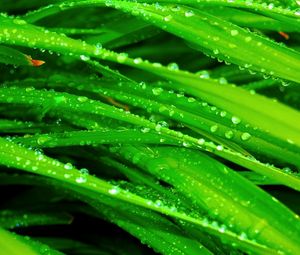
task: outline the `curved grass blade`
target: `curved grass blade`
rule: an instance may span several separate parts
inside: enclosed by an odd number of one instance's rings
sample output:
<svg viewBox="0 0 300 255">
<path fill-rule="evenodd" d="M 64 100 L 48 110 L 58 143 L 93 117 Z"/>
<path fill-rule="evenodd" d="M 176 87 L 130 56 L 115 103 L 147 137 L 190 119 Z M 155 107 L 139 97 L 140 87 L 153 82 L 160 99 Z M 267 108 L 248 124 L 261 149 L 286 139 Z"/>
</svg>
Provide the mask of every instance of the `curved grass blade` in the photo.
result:
<svg viewBox="0 0 300 255">
<path fill-rule="evenodd" d="M 19 255 L 20 253 L 26 255 L 62 255 L 63 253 L 54 250 L 49 248 L 49 247 L 44 244 L 39 243 L 15 234 L 10 233 L 10 232 L 0 228 L 0 248 L 2 253 L 4 254 L 15 255 Z"/>
<path fill-rule="evenodd" d="M 30 104 L 33 105 L 46 107 L 47 111 L 52 110 L 57 110 L 61 111 L 66 110 L 75 113 L 75 112 L 99 115 L 126 122 L 150 130 L 154 130 L 166 136 L 177 140 L 181 145 L 187 144 L 213 153 L 252 170 L 269 177 L 297 190 L 300 190 L 300 179 L 292 174 L 282 171 L 275 167 L 263 164 L 256 160 L 224 148 L 220 149 L 213 143 L 200 140 L 165 127 L 163 123 L 154 123 L 141 117 L 105 104 L 99 101 L 91 100 L 86 97 L 72 95 L 65 93 L 61 93 L 50 91 L 34 90 L 36 89 L 32 88 L 0 88 L 0 101 L 4 103 Z"/>
<path fill-rule="evenodd" d="M 220 235 L 219 226 L 209 223 L 206 218 L 196 218 L 172 209 L 162 204 L 158 206 L 152 201 L 122 189 L 114 185 L 93 176 L 87 175 L 72 167 L 71 170 L 69 164 L 65 165 L 56 160 L 52 159 L 4 139 L 0 137 L 0 164 L 49 177 L 69 186 L 75 190 L 93 194 L 92 198 L 95 198 L 95 194 L 102 195 L 115 199 L 130 203 L 139 206 L 192 223 L 217 236 Z M 256 243 L 249 239 L 240 240 L 234 232 L 227 230 L 223 232 L 222 229 L 222 236 L 230 241 L 238 242 L 241 247 L 245 247 L 247 249 L 257 251 L 269 252 L 269 254 L 276 254 L 277 252 L 260 244 Z"/>
<path fill-rule="evenodd" d="M 72 219 L 71 215 L 64 213 L 40 213 L 24 212 L 8 210 L 3 210 L 1 211 L 0 212 L 0 225 L 2 228 L 11 229 L 22 227 L 37 226 L 53 225 L 64 224 L 70 224 L 72 220 Z"/>
<path fill-rule="evenodd" d="M 15 65 L 17 66 L 21 65 L 30 66 L 39 66 L 45 63 L 44 61 L 40 60 L 35 60 L 30 57 L 31 56 L 26 55 L 19 51 L 15 49 L 8 47 L 0 45 L 0 63 Z"/>
<path fill-rule="evenodd" d="M 48 32 L 40 28 L 25 23 L 21 20 L 13 19 L 1 16 L 2 23 L 6 30 L 4 41 L 7 43 L 19 44 L 24 46 L 35 47 L 52 50 L 63 54 L 80 55 L 82 59 L 88 60 L 85 55 L 101 58 L 112 61 L 129 65 L 149 71 L 161 76 L 182 84 L 186 84 L 185 90 L 190 93 L 239 116 L 244 116 L 245 120 L 254 126 L 257 126 L 269 132 L 273 135 L 295 145 L 300 146 L 300 141 L 299 128 L 293 124 L 293 120 L 299 118 L 299 113 L 288 107 L 261 96 L 252 94 L 242 89 L 230 86 L 220 86 L 218 82 L 211 80 L 200 79 L 195 75 L 180 71 L 175 70 L 170 70 L 160 65 L 151 64 L 146 61 L 141 61 L 137 64 L 134 60 L 129 58 L 123 54 L 119 54 L 92 46 L 78 40 L 74 40 L 62 35 L 58 35 L 52 32 Z M 17 37 L 9 30 L 16 30 L 18 26 L 20 35 Z M 48 44 L 48 36 L 52 36 L 54 43 Z M 6 32 L 11 36 L 8 39 Z M 159 17 L 159 19 L 163 25 L 164 23 Z M 141 12 L 145 11 L 141 8 Z M 137 11 L 136 15 L 140 14 Z"/>
<path fill-rule="evenodd" d="M 178 141 L 169 137 L 161 138 L 164 137 L 156 133 L 152 132 L 143 133 L 140 129 L 124 129 L 117 130 L 107 129 L 99 131 L 100 130 L 90 131 L 77 131 L 60 133 L 52 134 L 45 134 L 22 137 L 17 137 L 13 138 L 13 142 L 19 142 L 26 145 L 36 147 L 45 148 L 49 148 L 70 146 L 81 145 L 79 146 L 90 145 L 108 144 L 129 143 L 135 143 L 158 144 L 158 143 L 165 144 L 177 145 Z"/>
<path fill-rule="evenodd" d="M 136 146 L 125 146 L 120 148 L 121 155 L 124 155 L 128 159 L 135 158 L 134 163 L 138 165 L 152 174 L 173 185 L 185 195 L 192 198 L 201 207 L 204 203 L 212 217 L 216 218 L 225 224 L 225 228 L 229 228 L 233 227 L 236 231 L 240 231 L 242 236 L 248 236 L 258 241 L 292 254 L 297 253 L 300 248 L 297 241 L 300 231 L 300 224 L 299 217 L 266 193 L 254 186 L 253 184 L 232 171 L 220 163 L 202 154 L 184 149 L 161 147 L 157 147 L 150 150 L 146 148 L 140 148 Z M 230 214 L 234 211 L 234 215 Z"/>
</svg>

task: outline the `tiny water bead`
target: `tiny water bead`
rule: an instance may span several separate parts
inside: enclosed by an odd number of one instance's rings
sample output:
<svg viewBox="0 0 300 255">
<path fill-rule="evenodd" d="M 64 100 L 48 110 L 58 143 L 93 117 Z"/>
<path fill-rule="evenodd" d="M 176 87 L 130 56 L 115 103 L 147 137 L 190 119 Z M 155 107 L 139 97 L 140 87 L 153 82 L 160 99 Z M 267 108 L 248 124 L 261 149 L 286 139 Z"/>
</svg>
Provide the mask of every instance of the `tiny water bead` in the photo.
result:
<svg viewBox="0 0 300 255">
<path fill-rule="evenodd" d="M 231 30 L 230 33 L 232 36 L 235 36 L 239 34 L 238 30 Z"/>
<path fill-rule="evenodd" d="M 196 73 L 197 76 L 198 74 L 200 78 L 205 79 L 209 79 L 210 77 L 210 75 L 208 71 L 204 70 L 202 71 L 200 71 Z"/>
<path fill-rule="evenodd" d="M 158 87 L 152 89 L 152 93 L 157 96 L 159 96 L 163 91 L 163 89 Z"/>
<path fill-rule="evenodd" d="M 88 99 L 88 98 L 84 96 L 80 96 L 76 99 L 80 102 L 83 103 L 89 100 Z"/>
<path fill-rule="evenodd" d="M 225 136 L 227 139 L 231 139 L 234 135 L 233 131 L 229 130 L 225 132 Z"/>
<path fill-rule="evenodd" d="M 51 141 L 51 137 L 47 136 L 40 136 L 39 138 L 38 136 L 37 143 L 39 145 L 43 145 L 48 142 Z"/>
<path fill-rule="evenodd" d="M 241 140 L 246 141 L 250 139 L 251 138 L 251 134 L 250 134 L 247 132 L 243 133 L 242 132 L 241 139 Z"/>
<path fill-rule="evenodd" d="M 225 111 L 221 111 L 220 114 L 221 117 L 225 117 L 227 114 L 227 112 Z"/>
<path fill-rule="evenodd" d="M 70 163 L 66 163 L 64 166 L 64 167 L 66 170 L 70 170 L 73 169 L 73 165 Z"/>
<path fill-rule="evenodd" d="M 134 64 L 139 64 L 143 62 L 142 58 L 136 58 L 133 60 Z"/>
<path fill-rule="evenodd" d="M 108 191 L 109 194 L 114 195 L 118 194 L 120 191 L 119 187 L 115 186 L 110 189 Z"/>
<path fill-rule="evenodd" d="M 117 60 L 119 63 L 124 63 L 128 58 L 128 54 L 124 53 L 120 53 L 119 55 L 118 53 Z"/>
<path fill-rule="evenodd" d="M 216 149 L 219 151 L 222 151 L 224 149 L 223 145 L 217 145 Z"/>
<path fill-rule="evenodd" d="M 141 130 L 142 133 L 147 133 L 151 131 L 151 129 L 147 127 L 142 127 Z"/>
<path fill-rule="evenodd" d="M 168 15 L 164 17 L 163 20 L 167 22 L 171 20 L 172 18 L 172 16 L 170 15 Z"/>
<path fill-rule="evenodd" d="M 179 68 L 178 64 L 173 62 L 174 63 L 169 63 L 167 67 L 169 70 L 175 71 L 179 70 Z"/>
<path fill-rule="evenodd" d="M 76 177 L 75 181 L 80 184 L 83 183 L 85 183 L 87 180 L 86 176 L 78 176 L 80 177 Z"/>
<path fill-rule="evenodd" d="M 210 131 L 214 133 L 215 132 L 218 130 L 218 125 L 214 125 L 210 127 Z"/>
<path fill-rule="evenodd" d="M 238 124 L 241 122 L 241 119 L 235 116 L 232 116 L 231 120 L 233 124 L 237 125 Z"/>
<path fill-rule="evenodd" d="M 185 17 L 191 17 L 195 15 L 195 13 L 191 10 L 189 10 L 185 12 Z"/>
<path fill-rule="evenodd" d="M 86 61 L 90 60 L 90 57 L 85 55 L 80 55 L 80 59 L 83 61 Z"/>
</svg>

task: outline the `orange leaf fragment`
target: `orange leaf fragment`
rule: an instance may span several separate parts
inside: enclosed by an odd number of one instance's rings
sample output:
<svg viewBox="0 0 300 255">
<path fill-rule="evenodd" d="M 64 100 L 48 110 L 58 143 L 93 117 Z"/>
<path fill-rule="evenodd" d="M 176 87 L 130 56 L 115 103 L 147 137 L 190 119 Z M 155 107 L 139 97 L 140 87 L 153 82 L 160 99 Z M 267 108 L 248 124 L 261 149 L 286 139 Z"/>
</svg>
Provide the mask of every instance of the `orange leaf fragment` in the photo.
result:
<svg viewBox="0 0 300 255">
<path fill-rule="evenodd" d="M 28 59 L 30 63 L 30 65 L 37 67 L 42 65 L 46 62 L 45 61 L 41 60 L 36 60 L 31 58 L 31 56 L 27 56 Z"/>
<path fill-rule="evenodd" d="M 289 39 L 289 35 L 287 33 L 280 31 L 281 32 L 277 32 L 287 40 Z"/>
</svg>

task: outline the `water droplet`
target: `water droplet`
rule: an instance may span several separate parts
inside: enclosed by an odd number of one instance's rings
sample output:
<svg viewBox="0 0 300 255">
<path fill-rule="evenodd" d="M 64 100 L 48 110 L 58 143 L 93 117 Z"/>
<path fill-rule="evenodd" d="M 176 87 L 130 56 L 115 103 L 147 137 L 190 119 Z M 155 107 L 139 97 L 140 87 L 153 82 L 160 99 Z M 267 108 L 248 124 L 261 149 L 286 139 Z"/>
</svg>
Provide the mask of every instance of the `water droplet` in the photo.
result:
<svg viewBox="0 0 300 255">
<path fill-rule="evenodd" d="M 153 94 L 157 96 L 161 94 L 163 91 L 163 89 L 161 88 L 153 88 L 152 91 Z"/>
<path fill-rule="evenodd" d="M 230 33 L 233 37 L 234 36 L 238 35 L 239 31 L 238 33 L 238 30 L 231 30 Z"/>
<path fill-rule="evenodd" d="M 234 135 L 233 131 L 229 130 L 225 132 L 225 136 L 227 139 L 231 139 Z"/>
<path fill-rule="evenodd" d="M 179 65 L 178 67 L 177 63 L 173 63 L 175 62 L 168 64 L 167 68 L 170 70 L 177 71 L 175 70 L 179 70 Z"/>
<path fill-rule="evenodd" d="M 195 15 L 193 11 L 191 10 L 189 10 L 185 12 L 185 17 L 191 17 Z"/>
<path fill-rule="evenodd" d="M 216 132 L 218 129 L 218 125 L 214 125 L 210 127 L 210 131 L 212 132 Z"/>
<path fill-rule="evenodd" d="M 37 139 L 37 143 L 40 145 L 42 145 L 51 140 L 51 138 L 47 136 L 42 136 Z"/>
<path fill-rule="evenodd" d="M 219 232 L 224 233 L 226 229 L 226 227 L 223 223 L 218 229 Z"/>
<path fill-rule="evenodd" d="M 243 232 L 238 236 L 240 237 L 237 237 L 241 240 L 246 240 L 247 238 L 247 234 Z"/>
<path fill-rule="evenodd" d="M 241 139 L 241 140 L 245 141 L 250 139 L 251 138 L 251 134 L 250 134 L 247 132 L 243 133 L 242 132 Z"/>
<path fill-rule="evenodd" d="M 66 170 L 70 170 L 73 169 L 73 165 L 70 163 L 66 163 L 64 166 L 64 167 Z"/>
<path fill-rule="evenodd" d="M 225 111 L 221 111 L 220 114 L 221 117 L 225 117 L 227 114 L 227 112 Z"/>
<path fill-rule="evenodd" d="M 134 64 L 138 64 L 142 63 L 143 59 L 142 61 L 142 58 L 136 58 L 133 60 Z"/>
<path fill-rule="evenodd" d="M 28 23 L 24 20 L 18 19 L 14 19 L 13 22 L 14 24 L 23 25 L 24 25 Z"/>
<path fill-rule="evenodd" d="M 78 101 L 82 103 L 87 101 L 89 99 L 87 97 L 83 96 L 79 96 L 77 99 Z"/>
<path fill-rule="evenodd" d="M 204 145 L 205 143 L 205 139 L 201 138 L 199 139 L 198 139 L 197 143 L 200 145 Z"/>
<path fill-rule="evenodd" d="M 78 183 L 81 184 L 81 183 L 85 183 L 87 180 L 86 176 L 82 176 L 82 175 L 78 177 L 74 180 Z"/>
<path fill-rule="evenodd" d="M 98 43 L 94 46 L 96 46 L 96 48 L 94 52 L 95 55 L 100 55 L 101 53 L 102 48 L 102 44 L 100 43 Z"/>
<path fill-rule="evenodd" d="M 89 174 L 89 170 L 85 168 L 83 168 L 78 171 L 83 175 L 88 175 Z"/>
<path fill-rule="evenodd" d="M 84 61 L 86 61 L 90 60 L 90 57 L 89 57 L 85 55 L 80 55 L 80 59 Z"/>
<path fill-rule="evenodd" d="M 121 53 L 117 56 L 117 60 L 119 63 L 123 63 L 127 60 L 128 56 L 126 53 Z"/>
<path fill-rule="evenodd" d="M 225 148 L 221 145 L 217 145 L 216 149 L 219 151 L 221 151 Z"/>
<path fill-rule="evenodd" d="M 159 124 L 158 123 L 155 127 L 155 129 L 158 133 L 161 129 L 163 127 Z"/>
<path fill-rule="evenodd" d="M 219 50 L 218 49 L 214 49 L 213 52 L 215 55 L 219 54 Z"/>
<path fill-rule="evenodd" d="M 146 83 L 142 81 L 142 82 L 139 83 L 139 85 L 140 85 L 142 89 L 146 89 L 147 87 Z"/>
<path fill-rule="evenodd" d="M 286 173 L 292 173 L 292 170 L 288 167 L 284 167 L 282 170 Z"/>
<path fill-rule="evenodd" d="M 112 187 L 112 188 L 108 190 L 108 193 L 112 195 L 118 194 L 120 192 L 119 188 L 115 186 L 116 187 Z"/>
<path fill-rule="evenodd" d="M 171 20 L 172 18 L 172 16 L 170 15 L 166 16 L 162 19 L 167 22 Z"/>
<path fill-rule="evenodd" d="M 219 79 L 219 83 L 222 84 L 228 84 L 228 80 L 227 82 L 226 78 L 222 77 L 220 78 Z"/>
<path fill-rule="evenodd" d="M 141 130 L 142 133 L 146 133 L 150 132 L 150 128 L 146 127 L 142 127 Z"/>
<path fill-rule="evenodd" d="M 300 16 L 300 9 L 296 10 L 294 14 L 297 16 Z"/>
<path fill-rule="evenodd" d="M 64 174 L 64 178 L 68 179 L 69 178 L 73 175 L 69 174 Z"/>
<path fill-rule="evenodd" d="M 190 143 L 189 143 L 186 141 L 185 141 L 181 144 L 185 147 L 190 147 L 191 146 Z"/>
<path fill-rule="evenodd" d="M 209 72 L 204 70 L 202 71 L 200 71 L 195 74 L 199 75 L 199 77 L 205 79 L 209 79 L 210 77 Z"/>
<path fill-rule="evenodd" d="M 196 99 L 192 97 L 189 97 L 188 99 L 188 103 L 189 101 L 191 103 L 196 101 Z"/>
<path fill-rule="evenodd" d="M 242 121 L 237 117 L 236 116 L 232 116 L 231 120 L 233 124 L 237 125 L 238 124 Z"/>
</svg>

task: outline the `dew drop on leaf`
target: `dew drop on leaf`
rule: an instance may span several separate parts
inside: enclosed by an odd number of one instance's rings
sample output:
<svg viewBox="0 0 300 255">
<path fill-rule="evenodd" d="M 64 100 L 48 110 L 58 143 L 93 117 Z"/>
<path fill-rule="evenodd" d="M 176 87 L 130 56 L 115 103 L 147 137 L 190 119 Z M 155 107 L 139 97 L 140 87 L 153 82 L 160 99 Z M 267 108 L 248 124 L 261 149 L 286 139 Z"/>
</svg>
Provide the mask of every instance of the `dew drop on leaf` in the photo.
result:
<svg viewBox="0 0 300 255">
<path fill-rule="evenodd" d="M 166 16 L 162 19 L 167 22 L 171 20 L 172 18 L 172 16 L 170 15 Z"/>
<path fill-rule="evenodd" d="M 87 97 L 83 96 L 79 96 L 77 99 L 78 101 L 82 103 L 87 101 L 89 99 Z"/>
<path fill-rule="evenodd" d="M 189 10 L 185 12 L 185 17 L 191 17 L 195 15 L 193 11 L 191 10 Z"/>
<path fill-rule="evenodd" d="M 212 132 L 216 132 L 218 129 L 218 125 L 214 125 L 210 127 L 210 131 Z"/>
<path fill-rule="evenodd" d="M 238 33 L 238 30 L 231 30 L 230 33 L 233 37 L 234 36 L 238 35 L 239 31 Z"/>
<path fill-rule="evenodd" d="M 198 139 L 197 143 L 200 145 L 204 145 L 205 141 L 205 139 L 201 138 L 199 139 Z"/>
<path fill-rule="evenodd" d="M 250 139 L 251 138 L 251 134 L 250 134 L 247 132 L 243 133 L 242 132 L 241 139 L 241 140 L 246 141 Z"/>
<path fill-rule="evenodd" d="M 108 193 L 112 195 L 118 194 L 120 192 L 119 188 L 115 186 L 116 187 L 112 187 L 112 188 L 108 190 Z"/>
<path fill-rule="evenodd" d="M 152 91 L 153 94 L 157 96 L 161 94 L 163 91 L 163 89 L 161 88 L 153 88 Z"/>
<path fill-rule="evenodd" d="M 242 121 L 237 117 L 236 116 L 232 116 L 231 120 L 233 124 L 237 125 L 238 124 Z"/>
<path fill-rule="evenodd" d="M 80 55 L 80 59 L 84 61 L 86 61 L 90 60 L 90 57 L 89 57 L 85 55 Z"/>
<path fill-rule="evenodd" d="M 167 64 L 169 65 L 167 66 L 169 70 L 176 71 L 174 70 L 179 70 L 178 64 L 176 63 L 169 63 L 171 64 Z"/>
<path fill-rule="evenodd" d="M 87 180 L 88 179 L 84 176 L 80 176 L 76 178 L 75 181 L 80 184 L 83 183 L 85 183 Z"/>
<path fill-rule="evenodd" d="M 64 165 L 64 169 L 69 170 L 73 169 L 73 165 L 71 163 L 67 163 Z"/>
<path fill-rule="evenodd" d="M 231 139 L 234 135 L 233 131 L 229 130 L 225 132 L 225 136 L 227 139 Z"/>
</svg>

